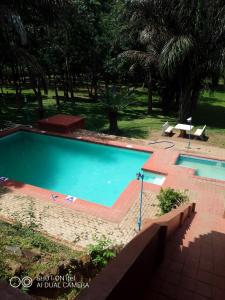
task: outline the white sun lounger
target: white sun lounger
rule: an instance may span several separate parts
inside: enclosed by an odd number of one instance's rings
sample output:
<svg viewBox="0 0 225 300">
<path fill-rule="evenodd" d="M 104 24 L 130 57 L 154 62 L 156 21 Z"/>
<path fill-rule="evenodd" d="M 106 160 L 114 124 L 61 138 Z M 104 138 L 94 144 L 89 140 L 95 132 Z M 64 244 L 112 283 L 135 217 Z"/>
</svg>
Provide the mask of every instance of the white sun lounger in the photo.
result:
<svg viewBox="0 0 225 300">
<path fill-rule="evenodd" d="M 204 139 L 205 135 L 206 125 L 201 129 L 197 129 L 194 134 L 194 137 L 202 139 Z"/>
<path fill-rule="evenodd" d="M 169 125 L 169 124 L 168 120 L 162 127 L 162 134 L 163 136 L 168 135 L 169 135 L 173 132 L 173 128 L 175 127 Z"/>
</svg>

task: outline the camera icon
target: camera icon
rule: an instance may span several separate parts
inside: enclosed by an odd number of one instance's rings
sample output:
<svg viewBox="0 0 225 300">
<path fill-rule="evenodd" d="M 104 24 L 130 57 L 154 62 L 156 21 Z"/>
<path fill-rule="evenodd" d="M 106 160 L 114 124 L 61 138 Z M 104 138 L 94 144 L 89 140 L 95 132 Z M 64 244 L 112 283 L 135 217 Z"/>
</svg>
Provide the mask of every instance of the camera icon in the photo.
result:
<svg viewBox="0 0 225 300">
<path fill-rule="evenodd" d="M 17 276 L 13 276 L 15 277 L 10 278 L 9 283 L 11 287 L 16 288 L 20 287 L 21 285 L 25 288 L 28 288 L 32 286 L 33 281 L 31 277 L 27 276 L 23 277 L 22 279 Z"/>
<path fill-rule="evenodd" d="M 32 286 L 33 281 L 31 277 L 27 276 L 26 276 L 22 278 L 22 285 L 24 288 L 28 288 Z"/>
</svg>

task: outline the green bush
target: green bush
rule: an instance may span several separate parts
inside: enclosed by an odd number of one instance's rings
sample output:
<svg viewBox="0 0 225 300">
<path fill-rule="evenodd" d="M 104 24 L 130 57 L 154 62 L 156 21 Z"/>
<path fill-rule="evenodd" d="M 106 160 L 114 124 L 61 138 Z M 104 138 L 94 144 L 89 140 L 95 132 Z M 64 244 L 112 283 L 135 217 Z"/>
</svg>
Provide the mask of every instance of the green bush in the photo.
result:
<svg viewBox="0 0 225 300">
<path fill-rule="evenodd" d="M 89 246 L 88 248 L 92 263 L 99 269 L 100 269 L 107 265 L 110 260 L 116 256 L 116 252 L 118 252 L 114 249 L 113 248 L 111 244 L 111 241 L 107 239 L 103 236 L 102 238 L 96 241 L 97 243 Z"/>
<path fill-rule="evenodd" d="M 171 188 L 166 188 L 168 189 L 161 189 L 159 195 L 158 193 L 157 198 L 159 201 L 158 207 L 160 208 L 160 214 L 162 215 L 169 212 L 173 209 L 176 208 L 182 204 L 187 202 L 190 200 L 185 192 L 175 191 L 175 190 Z"/>
</svg>

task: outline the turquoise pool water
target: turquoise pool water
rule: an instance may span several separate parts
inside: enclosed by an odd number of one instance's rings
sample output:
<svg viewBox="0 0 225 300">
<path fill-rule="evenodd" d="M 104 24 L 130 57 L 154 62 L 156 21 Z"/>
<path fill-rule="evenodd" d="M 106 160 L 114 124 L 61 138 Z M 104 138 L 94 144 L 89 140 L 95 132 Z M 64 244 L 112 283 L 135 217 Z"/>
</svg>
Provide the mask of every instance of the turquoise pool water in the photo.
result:
<svg viewBox="0 0 225 300">
<path fill-rule="evenodd" d="M 181 155 L 175 164 L 180 165 L 186 167 L 193 168 L 197 171 L 194 173 L 198 176 L 206 177 L 221 180 L 225 180 L 225 162 L 223 161 L 212 160 L 208 159 L 198 158 L 190 156 Z"/>
<path fill-rule="evenodd" d="M 136 179 L 136 173 L 140 171 L 144 163 L 150 158 L 151 154 L 128 149 L 124 149 L 69 139 L 25 132 L 19 132 L 0 139 L 0 175 L 14 180 L 30 184 L 50 190 L 83 199 L 110 207 L 125 189 L 131 180 Z"/>
<path fill-rule="evenodd" d="M 161 186 L 164 182 L 166 178 L 164 175 L 156 174 L 158 173 L 149 172 L 145 171 L 144 174 L 144 181 L 147 182 L 152 183 L 158 185 L 160 185 Z"/>
</svg>

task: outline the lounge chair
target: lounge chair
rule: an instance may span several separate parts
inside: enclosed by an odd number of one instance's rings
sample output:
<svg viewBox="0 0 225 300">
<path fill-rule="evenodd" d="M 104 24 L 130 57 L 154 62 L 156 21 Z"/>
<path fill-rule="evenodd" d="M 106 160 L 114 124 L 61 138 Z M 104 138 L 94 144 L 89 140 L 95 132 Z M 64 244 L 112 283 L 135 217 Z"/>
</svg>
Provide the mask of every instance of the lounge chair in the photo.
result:
<svg viewBox="0 0 225 300">
<path fill-rule="evenodd" d="M 169 125 L 169 124 L 168 120 L 162 127 L 162 134 L 163 136 L 168 135 L 169 135 L 173 132 L 173 128 L 175 127 Z"/>
<path fill-rule="evenodd" d="M 199 138 L 202 140 L 204 140 L 205 137 L 206 125 L 201 129 L 197 129 L 194 134 L 194 137 Z"/>
</svg>

